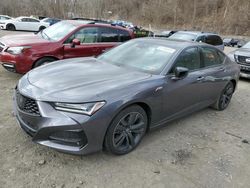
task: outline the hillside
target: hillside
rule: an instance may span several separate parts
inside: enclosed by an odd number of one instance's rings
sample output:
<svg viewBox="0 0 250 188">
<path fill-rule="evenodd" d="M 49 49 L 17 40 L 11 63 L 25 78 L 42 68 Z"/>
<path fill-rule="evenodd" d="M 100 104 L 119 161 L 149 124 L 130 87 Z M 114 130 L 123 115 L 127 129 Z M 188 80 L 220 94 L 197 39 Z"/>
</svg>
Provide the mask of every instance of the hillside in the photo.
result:
<svg viewBox="0 0 250 188">
<path fill-rule="evenodd" d="M 35 0 L 1 0 L 0 9 L 0 14 L 7 14 L 12 16 L 27 15 L 39 15 L 57 17 L 67 18 L 70 16 L 79 16 L 112 19 L 122 19 L 131 21 L 139 25 L 149 26 L 149 23 L 153 28 L 162 29 L 188 29 L 208 31 L 212 31 L 224 34 L 239 35 L 246 35 L 250 36 L 250 0 L 139 0 L 90 0 L 45 0 L 41 1 Z"/>
</svg>

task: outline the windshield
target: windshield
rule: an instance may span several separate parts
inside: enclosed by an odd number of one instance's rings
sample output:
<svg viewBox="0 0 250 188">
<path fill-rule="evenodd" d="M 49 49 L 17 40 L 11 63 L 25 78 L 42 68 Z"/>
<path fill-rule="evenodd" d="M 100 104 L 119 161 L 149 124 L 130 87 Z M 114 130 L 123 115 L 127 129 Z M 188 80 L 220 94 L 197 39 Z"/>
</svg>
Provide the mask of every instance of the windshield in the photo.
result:
<svg viewBox="0 0 250 188">
<path fill-rule="evenodd" d="M 145 72 L 153 74 L 159 74 L 174 55 L 176 51 L 176 49 L 170 48 L 159 44 L 155 44 L 151 42 L 147 41 L 144 41 L 132 40 L 113 49 L 105 53 L 97 58 L 97 59 L 119 66 L 126 67 Z"/>
<path fill-rule="evenodd" d="M 242 45 L 242 48 L 250 48 L 250 42 L 246 43 L 243 47 Z"/>
<path fill-rule="evenodd" d="M 174 34 L 168 38 L 175 39 L 186 40 L 191 41 L 195 41 L 195 40 L 197 36 L 198 35 L 186 33 L 176 33 Z"/>
<path fill-rule="evenodd" d="M 39 33 L 41 37 L 45 38 L 45 39 L 54 41 L 58 41 L 62 39 L 74 30 L 76 29 L 76 26 L 73 25 L 67 22 L 60 22 L 58 23 L 53 25 L 45 29 Z"/>
<path fill-rule="evenodd" d="M 45 18 L 40 21 L 45 22 L 46 22 L 50 20 L 50 18 Z"/>
</svg>

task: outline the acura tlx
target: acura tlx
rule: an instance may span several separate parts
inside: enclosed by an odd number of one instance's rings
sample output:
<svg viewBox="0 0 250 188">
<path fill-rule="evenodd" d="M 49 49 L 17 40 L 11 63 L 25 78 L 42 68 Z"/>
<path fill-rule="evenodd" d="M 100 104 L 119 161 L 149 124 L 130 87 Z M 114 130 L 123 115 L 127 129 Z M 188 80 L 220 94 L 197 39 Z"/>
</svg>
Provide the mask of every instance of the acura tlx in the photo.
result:
<svg viewBox="0 0 250 188">
<path fill-rule="evenodd" d="M 220 50 L 207 44 L 175 40 L 146 38 L 132 40 L 121 45 L 97 57 L 69 59 L 47 64 L 31 71 L 21 78 L 15 90 L 14 101 L 15 115 L 22 129 L 31 136 L 34 142 L 61 151 L 74 154 L 87 154 L 104 149 L 114 154 L 127 154 L 138 146 L 147 131 L 163 125 L 173 120 L 207 107 L 212 107 L 218 110 L 225 110 L 229 104 L 236 87 L 240 71 L 239 66 L 233 62 Z"/>
</svg>

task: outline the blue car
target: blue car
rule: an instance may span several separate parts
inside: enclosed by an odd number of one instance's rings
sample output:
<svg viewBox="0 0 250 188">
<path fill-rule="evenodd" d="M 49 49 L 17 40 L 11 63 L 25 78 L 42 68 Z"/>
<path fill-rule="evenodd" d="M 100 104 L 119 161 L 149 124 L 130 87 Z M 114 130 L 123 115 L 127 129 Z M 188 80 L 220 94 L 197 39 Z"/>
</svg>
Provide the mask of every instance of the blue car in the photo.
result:
<svg viewBox="0 0 250 188">
<path fill-rule="evenodd" d="M 44 22 L 46 22 L 50 24 L 50 26 L 56 23 L 62 21 L 60 19 L 54 18 L 45 18 L 41 20 Z"/>
</svg>

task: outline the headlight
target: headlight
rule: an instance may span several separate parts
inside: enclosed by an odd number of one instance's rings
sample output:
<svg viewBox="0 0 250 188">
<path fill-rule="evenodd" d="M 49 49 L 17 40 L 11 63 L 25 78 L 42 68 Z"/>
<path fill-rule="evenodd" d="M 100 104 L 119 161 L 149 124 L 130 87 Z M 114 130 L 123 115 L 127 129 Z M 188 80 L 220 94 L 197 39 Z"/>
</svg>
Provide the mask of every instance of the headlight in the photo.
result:
<svg viewBox="0 0 250 188">
<path fill-rule="evenodd" d="M 29 46 L 22 46 L 20 47 L 10 47 L 5 51 L 11 54 L 16 55 L 20 54 L 26 49 L 32 48 Z"/>
<path fill-rule="evenodd" d="M 236 62 L 240 61 L 238 59 L 238 55 L 234 55 L 234 58 Z"/>
<path fill-rule="evenodd" d="M 90 116 L 92 115 L 105 105 L 105 102 L 103 101 L 99 102 L 95 102 L 79 104 L 62 103 L 58 102 L 54 103 L 55 110 L 56 109 L 62 111 L 69 112 L 85 114 Z"/>
</svg>

